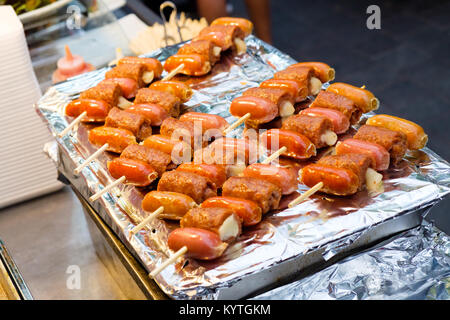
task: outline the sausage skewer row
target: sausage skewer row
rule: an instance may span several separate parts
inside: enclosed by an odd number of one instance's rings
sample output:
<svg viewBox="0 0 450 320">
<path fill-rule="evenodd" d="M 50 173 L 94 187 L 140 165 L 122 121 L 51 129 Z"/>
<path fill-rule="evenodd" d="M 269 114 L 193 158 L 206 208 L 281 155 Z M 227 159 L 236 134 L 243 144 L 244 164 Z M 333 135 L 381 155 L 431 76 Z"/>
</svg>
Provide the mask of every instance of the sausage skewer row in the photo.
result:
<svg viewBox="0 0 450 320">
<path fill-rule="evenodd" d="M 256 128 L 260 125 L 271 121 L 278 116 L 285 118 L 294 114 L 295 110 L 294 103 L 304 101 L 308 95 L 317 95 L 322 87 L 322 83 L 316 76 L 327 81 L 334 79 L 334 69 L 326 64 L 318 62 L 305 62 L 290 66 L 284 70 L 275 73 L 274 78 L 265 81 L 260 84 L 259 88 L 252 88 L 245 91 L 241 97 L 235 98 L 230 106 L 230 113 L 235 116 L 240 118 L 227 129 L 227 133 L 245 122 L 248 127 Z"/>
<path fill-rule="evenodd" d="M 390 163 L 395 166 L 402 160 L 407 150 L 417 150 L 424 147 L 427 141 L 427 136 L 422 127 L 410 121 L 393 116 L 383 115 L 377 115 L 368 119 L 365 125 L 361 126 L 353 138 L 338 143 L 336 147 L 336 155 L 322 158 L 315 164 L 309 165 L 300 170 L 299 175 L 301 182 L 312 188 L 289 204 L 289 208 L 295 206 L 317 191 L 338 195 L 351 195 L 362 189 L 364 183 L 369 192 L 382 190 L 382 175 L 376 171 L 387 170 Z"/>
<path fill-rule="evenodd" d="M 245 19 L 228 18 L 226 19 L 215 20 L 210 26 L 204 28 L 197 37 L 190 42 L 182 46 L 175 55 L 169 57 L 164 64 L 164 68 L 168 73 L 163 80 L 169 80 L 179 73 L 191 76 L 201 76 L 210 72 L 212 67 L 220 58 L 220 52 L 230 49 L 240 55 L 246 51 L 245 36 L 251 33 L 253 26 L 251 22 Z"/>
<path fill-rule="evenodd" d="M 162 65 L 157 59 L 149 58 L 125 57 L 118 60 L 118 65 L 114 68 L 105 73 L 105 79 L 96 86 L 81 93 L 80 98 L 69 103 L 66 107 L 66 115 L 78 117 L 62 132 L 58 135 L 61 137 L 67 134 L 74 126 L 80 122 L 101 122 L 107 115 L 111 108 L 116 106 L 122 109 L 130 107 L 132 103 L 128 99 L 134 97 L 139 87 L 149 83 L 155 78 L 160 77 L 162 70 Z"/>
</svg>

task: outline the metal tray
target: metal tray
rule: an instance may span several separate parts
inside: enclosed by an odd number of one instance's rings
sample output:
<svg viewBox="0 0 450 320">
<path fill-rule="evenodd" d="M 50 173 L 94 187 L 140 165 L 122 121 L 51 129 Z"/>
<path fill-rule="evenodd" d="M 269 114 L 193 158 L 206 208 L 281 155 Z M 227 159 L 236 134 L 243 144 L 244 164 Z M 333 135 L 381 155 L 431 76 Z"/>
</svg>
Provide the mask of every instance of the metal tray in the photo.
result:
<svg viewBox="0 0 450 320">
<path fill-rule="evenodd" d="M 225 255 L 214 262 L 182 261 L 165 269 L 156 279 L 159 286 L 169 297 L 176 299 L 239 299 L 280 284 L 306 268 L 323 264 L 383 238 L 418 225 L 428 209 L 450 192 L 450 165 L 429 149 L 408 153 L 402 168 L 388 171 L 385 176 L 385 193 L 370 198 L 364 191 L 348 198 L 330 197 L 318 194 L 298 206 L 269 215 L 255 228 L 246 229 L 242 236 L 227 250 Z M 188 80 L 195 93 L 185 107 L 198 111 L 219 114 L 230 122 L 234 120 L 228 112 L 229 103 L 246 89 L 254 86 L 296 61 L 252 35 L 245 40 L 249 49 L 243 57 L 225 56 L 209 76 Z M 143 192 L 131 186 L 120 185 L 117 189 L 90 205 L 149 272 L 168 256 L 167 237 L 173 225 L 164 221 L 158 220 L 135 236 L 130 236 L 129 230 L 147 215 L 140 207 Z M 88 127 L 81 125 L 74 135 L 56 139 L 56 146 L 46 149 L 58 168 L 85 199 L 113 180 L 106 169 L 106 162 L 111 156 L 106 154 L 76 177 L 72 170 L 96 149 L 87 142 Z M 63 108 L 68 101 L 77 97 L 79 93 L 101 81 L 107 69 L 103 69 L 73 78 L 50 89 L 37 104 L 38 111 L 55 137 L 67 126 L 68 122 L 63 113 Z M 154 56 L 162 61 L 177 51 L 177 45 L 163 49 L 145 56 Z M 324 209 L 329 213 L 326 217 L 320 216 Z M 239 137 L 242 131 L 236 130 L 233 135 Z M 299 185 L 299 192 L 305 191 L 305 186 Z"/>
</svg>

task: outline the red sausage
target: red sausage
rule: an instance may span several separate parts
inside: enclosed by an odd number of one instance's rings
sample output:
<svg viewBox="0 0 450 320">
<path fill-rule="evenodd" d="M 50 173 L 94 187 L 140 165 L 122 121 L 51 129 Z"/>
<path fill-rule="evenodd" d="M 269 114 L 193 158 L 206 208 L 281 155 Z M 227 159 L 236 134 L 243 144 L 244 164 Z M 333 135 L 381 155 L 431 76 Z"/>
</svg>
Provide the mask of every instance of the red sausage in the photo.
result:
<svg viewBox="0 0 450 320">
<path fill-rule="evenodd" d="M 258 224 L 262 218 L 262 209 L 254 202 L 250 200 L 233 197 L 222 196 L 220 197 L 211 197 L 204 201 L 201 205 L 202 208 L 211 208 L 213 207 L 228 208 L 234 211 L 240 218 L 243 226 L 250 226 Z"/>
<path fill-rule="evenodd" d="M 243 176 L 257 178 L 268 181 L 273 184 L 278 186 L 282 190 L 282 194 L 285 195 L 290 194 L 296 190 L 297 190 L 298 185 L 296 173 L 294 170 L 287 168 L 280 167 L 268 164 L 254 163 L 245 168 L 243 172 Z"/>
<path fill-rule="evenodd" d="M 179 81 L 167 80 L 161 80 L 163 81 L 158 81 L 151 84 L 150 88 L 157 90 L 169 92 L 179 98 L 182 103 L 184 103 L 188 101 L 191 97 L 193 93 L 192 89 L 187 85 L 184 83 Z"/>
<path fill-rule="evenodd" d="M 390 162 L 390 155 L 388 151 L 382 146 L 372 142 L 355 139 L 347 139 L 336 144 L 336 154 L 340 155 L 345 154 L 358 153 L 365 154 L 372 159 L 372 167 L 377 171 L 382 171 L 388 169 Z"/>
<path fill-rule="evenodd" d="M 138 89 L 139 89 L 138 84 L 134 79 L 128 78 L 109 78 L 104 80 L 100 83 L 115 83 L 119 85 L 123 93 L 123 96 L 128 99 L 134 98 L 136 94 Z"/>
<path fill-rule="evenodd" d="M 302 101 L 307 97 L 308 93 L 308 91 L 306 87 L 300 86 L 298 82 L 294 80 L 282 79 L 268 79 L 270 80 L 263 81 L 260 85 L 261 88 L 274 88 L 287 90 L 295 99 L 296 103 Z"/>
<path fill-rule="evenodd" d="M 109 104 L 104 101 L 100 100 L 86 99 L 77 99 L 72 101 L 66 106 L 65 111 L 66 115 L 72 117 L 77 117 L 86 110 L 87 114 L 82 120 L 82 122 L 104 122 L 107 115 L 111 107 Z"/>
<path fill-rule="evenodd" d="M 178 166 L 176 170 L 183 171 L 191 172 L 202 176 L 208 179 L 215 184 L 216 188 L 221 188 L 223 184 L 227 179 L 226 170 L 223 165 L 212 164 L 198 163 L 200 164 L 194 163 L 183 163 Z"/>
<path fill-rule="evenodd" d="M 157 172 L 148 164 L 142 161 L 125 158 L 116 158 L 113 160 L 108 162 L 107 166 L 110 173 L 115 179 L 119 179 L 120 177 L 124 176 L 126 177 L 125 184 L 131 184 L 137 186 L 147 186 L 153 182 L 158 176 Z"/>
<path fill-rule="evenodd" d="M 270 129 L 263 133 L 260 137 L 261 143 L 270 151 L 274 152 L 284 146 L 288 149 L 283 155 L 297 159 L 307 159 L 311 157 L 316 155 L 316 150 L 315 146 L 308 138 L 303 135 L 293 131 L 288 130 L 276 129 Z"/>
<path fill-rule="evenodd" d="M 183 121 L 196 122 L 201 123 L 202 127 L 202 132 L 212 129 L 216 129 L 222 132 L 229 123 L 222 117 L 217 115 L 205 113 L 195 112 L 189 112 L 180 116 L 179 120 Z"/>
<path fill-rule="evenodd" d="M 118 128 L 114 128 L 102 126 L 91 129 L 89 133 L 89 142 L 97 146 L 102 146 L 107 142 L 109 146 L 106 150 L 117 153 L 121 153 L 128 145 L 133 144 L 137 144 L 135 136 L 129 130 Z"/>
<path fill-rule="evenodd" d="M 164 65 L 164 69 L 168 72 L 170 72 L 179 66 L 179 65 L 184 64 L 184 67 L 178 72 L 190 76 L 199 76 L 207 74 L 211 69 L 211 64 L 207 61 L 200 55 L 194 54 L 176 54 L 169 57 L 166 61 Z"/>
<path fill-rule="evenodd" d="M 203 229 L 195 228 L 178 228 L 169 233 L 168 242 L 169 248 L 174 251 L 177 251 L 186 245 L 187 249 L 186 257 L 202 260 L 211 260 L 220 257 L 226 249 L 228 245 L 224 242 L 222 242 L 217 234 Z"/>
<path fill-rule="evenodd" d="M 251 115 L 250 119 L 256 122 L 261 123 L 266 123 L 274 119 L 279 113 L 278 106 L 269 100 L 258 97 L 248 96 L 241 96 L 233 100 L 230 106 L 229 110 L 232 115 L 236 117 L 241 117 L 248 113 L 252 114 Z"/>
<path fill-rule="evenodd" d="M 169 117 L 167 110 L 162 107 L 156 104 L 135 104 L 125 110 L 128 112 L 139 114 L 144 117 L 146 121 L 147 121 L 153 126 L 160 126 L 163 120 Z"/>
<path fill-rule="evenodd" d="M 300 181 L 308 187 L 312 187 L 321 181 L 324 186 L 320 189 L 325 193 L 344 196 L 345 195 L 351 195 L 357 192 L 360 184 L 358 176 L 355 173 L 348 169 L 334 167 L 316 164 L 310 164 L 301 169 L 300 177 Z"/>
<path fill-rule="evenodd" d="M 333 125 L 333 131 L 337 134 L 341 134 L 347 131 L 350 125 L 349 119 L 341 112 L 333 109 L 317 107 L 311 107 L 301 111 L 300 114 L 303 114 L 313 116 L 322 116 L 327 118 L 332 121 Z"/>
</svg>

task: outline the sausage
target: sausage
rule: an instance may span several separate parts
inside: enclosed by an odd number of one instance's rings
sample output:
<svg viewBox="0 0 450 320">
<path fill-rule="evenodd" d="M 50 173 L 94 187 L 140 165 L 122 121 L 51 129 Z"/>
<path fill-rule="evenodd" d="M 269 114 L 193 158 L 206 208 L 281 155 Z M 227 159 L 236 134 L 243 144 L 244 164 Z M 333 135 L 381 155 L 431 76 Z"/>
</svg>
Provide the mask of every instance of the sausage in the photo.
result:
<svg viewBox="0 0 450 320">
<path fill-rule="evenodd" d="M 217 196 L 217 189 L 215 185 L 211 181 L 204 177 L 191 172 L 187 172 L 175 170 L 166 172 L 162 175 L 157 187 L 157 191 L 169 191 L 182 193 L 187 195 L 191 197 L 196 203 L 200 203 L 210 197 Z"/>
<path fill-rule="evenodd" d="M 193 93 L 192 89 L 187 85 L 184 83 L 179 81 L 167 80 L 160 80 L 162 81 L 157 81 L 152 83 L 149 88 L 153 89 L 168 92 L 174 95 L 175 96 L 183 103 L 187 102 L 191 97 Z"/>
<path fill-rule="evenodd" d="M 407 139 L 405 134 L 401 132 L 393 131 L 385 128 L 367 125 L 362 125 L 359 129 L 353 138 L 378 144 L 383 147 L 389 152 L 390 156 L 390 161 L 394 166 L 398 164 L 403 158 L 406 152 L 407 148 Z"/>
<path fill-rule="evenodd" d="M 147 122 L 153 126 L 160 126 L 163 120 L 169 117 L 168 112 L 164 108 L 159 105 L 155 104 L 134 104 L 125 110 L 130 113 L 138 114 L 144 117 Z"/>
<path fill-rule="evenodd" d="M 116 107 L 114 107 L 109 111 L 108 115 L 105 120 L 105 126 L 108 127 L 121 128 L 126 129 L 130 131 L 135 135 L 137 139 L 141 140 L 145 139 L 152 134 L 152 129 L 149 123 L 146 122 L 144 117 L 138 114 L 123 111 Z"/>
<path fill-rule="evenodd" d="M 325 117 L 321 116 L 313 116 L 302 114 L 298 114 L 288 117 L 282 124 L 281 129 L 293 131 L 301 134 L 307 137 L 317 148 L 321 148 L 327 146 L 335 144 L 337 140 L 337 136 L 333 131 L 333 125 L 332 121 Z"/>
<path fill-rule="evenodd" d="M 364 113 L 378 109 L 379 105 L 379 101 L 373 94 L 373 93 L 365 89 L 360 88 L 346 83 L 337 82 L 330 85 L 326 90 L 348 98 L 352 100 L 359 109 Z"/>
<path fill-rule="evenodd" d="M 238 215 L 241 221 L 243 226 L 252 226 L 257 224 L 261 221 L 262 217 L 262 209 L 254 202 L 249 200 L 233 197 L 220 196 L 222 197 L 211 197 L 204 201 L 201 205 L 202 208 L 228 208 Z"/>
<path fill-rule="evenodd" d="M 352 100 L 344 96 L 339 95 L 332 92 L 326 91 L 321 91 L 317 96 L 313 103 L 309 107 L 317 107 L 328 108 L 336 110 L 342 112 L 349 120 L 351 124 L 356 124 L 359 120 L 363 112 L 356 106 Z"/>
<path fill-rule="evenodd" d="M 241 234 L 242 228 L 240 219 L 231 209 L 225 208 L 193 208 L 186 213 L 182 218 L 179 225 L 183 228 L 199 228 L 211 231 L 219 235 L 220 239 L 225 242 L 230 242 L 236 239 Z"/>
<path fill-rule="evenodd" d="M 168 239 L 168 245 L 171 250 L 177 251 L 186 246 L 188 250 L 187 251 L 186 256 L 190 258 L 202 260 L 212 260 L 222 256 L 228 245 L 226 242 L 222 242 L 217 234 L 207 230 L 196 228 L 177 228 L 170 233 Z"/>
<path fill-rule="evenodd" d="M 284 89 L 270 88 L 263 88 L 259 87 L 257 88 L 250 88 L 243 92 L 242 96 L 248 96 L 257 97 L 270 100 L 278 107 L 278 114 L 283 117 L 285 117 L 293 114 L 295 110 L 293 106 L 294 100 L 294 96 L 290 94 L 288 90 Z"/>
<path fill-rule="evenodd" d="M 202 127 L 202 132 L 204 133 L 208 130 L 215 129 L 219 131 L 220 133 L 228 126 L 228 122 L 222 117 L 217 115 L 205 113 L 195 112 L 188 112 L 181 115 L 179 119 L 181 121 L 193 122 L 195 125 L 195 122 L 200 122 Z"/>
<path fill-rule="evenodd" d="M 246 199 L 253 201 L 258 204 L 264 214 L 272 210 L 278 209 L 278 208 L 282 193 L 279 187 L 267 181 L 256 178 L 246 177 L 239 177 L 235 176 L 228 179 L 224 184 L 222 190 L 222 195 Z"/>
<path fill-rule="evenodd" d="M 310 67 L 304 67 L 296 66 L 298 67 L 293 67 L 282 70 L 275 73 L 273 77 L 275 79 L 279 79 L 294 80 L 298 82 L 299 86 L 303 88 L 308 91 L 308 95 L 316 95 L 321 88 L 322 82 L 320 85 L 313 80 L 314 70 Z"/>
<path fill-rule="evenodd" d="M 82 118 L 82 122 L 104 122 L 107 115 L 110 109 L 111 108 L 109 104 L 101 100 L 85 99 L 77 99 L 68 103 L 65 109 L 65 115 L 72 117 L 77 117 L 81 114 L 86 111 L 86 116 Z"/>
<path fill-rule="evenodd" d="M 295 102 L 300 102 L 306 99 L 309 93 L 307 87 L 303 86 L 300 86 L 298 82 L 294 80 L 282 79 L 271 79 L 263 81 L 260 85 L 260 88 L 274 88 L 287 90 L 294 98 Z"/>
<path fill-rule="evenodd" d="M 160 177 L 166 170 L 171 163 L 171 156 L 159 150 L 148 147 L 144 145 L 133 144 L 126 147 L 121 154 L 120 158 L 121 157 L 145 162 L 152 166 Z"/>
<path fill-rule="evenodd" d="M 290 194 L 297 190 L 298 186 L 296 172 L 291 169 L 267 164 L 258 163 L 254 163 L 245 168 L 243 172 L 243 176 L 248 177 L 258 178 L 269 182 L 277 186 L 281 189 L 283 195 Z"/>
<path fill-rule="evenodd" d="M 162 206 L 164 210 L 160 217 L 173 220 L 178 220 L 182 218 L 189 210 L 193 208 L 197 205 L 194 200 L 190 197 L 184 194 L 175 192 L 163 191 L 151 191 L 145 195 L 142 202 L 142 209 L 149 212 L 153 212 Z"/>
<path fill-rule="evenodd" d="M 177 54 L 197 54 L 203 57 L 205 61 L 209 61 L 213 66 L 219 59 L 220 61 L 220 57 L 221 47 L 215 46 L 213 42 L 209 40 L 194 40 L 185 44 L 178 50 Z"/>
<path fill-rule="evenodd" d="M 317 183 L 321 182 L 324 184 L 320 191 L 330 194 L 338 195 L 340 196 L 351 195 L 357 192 L 360 184 L 358 176 L 349 169 L 332 167 L 318 164 L 309 164 L 301 169 L 299 173 L 299 178 L 302 183 L 309 187 L 314 187 Z"/>
<path fill-rule="evenodd" d="M 366 173 L 368 169 L 372 164 L 372 160 L 369 156 L 362 154 L 355 153 L 357 154 L 352 154 L 332 155 L 321 158 L 317 163 L 319 165 L 329 166 L 332 167 L 349 169 L 358 176 L 359 183 L 358 187 L 358 191 L 363 189 L 365 185 L 366 179 Z"/>
<path fill-rule="evenodd" d="M 139 89 L 134 102 L 136 104 L 156 104 L 164 108 L 169 115 L 169 116 L 178 117 L 180 112 L 180 100 L 174 95 L 168 92 L 162 91 L 157 90 L 149 88 L 143 88 Z"/>
<path fill-rule="evenodd" d="M 166 61 L 164 65 L 164 69 L 168 72 L 170 72 L 182 64 L 185 66 L 177 72 L 183 74 L 190 76 L 201 76 L 206 74 L 210 72 L 211 68 L 211 63 L 203 58 L 203 56 L 196 54 L 176 54 L 169 57 Z"/>
<path fill-rule="evenodd" d="M 143 145 L 150 148 L 159 150 L 171 156 L 172 162 L 176 164 L 182 163 L 191 160 L 192 156 L 192 149 L 190 145 L 184 142 L 176 140 L 172 140 L 168 137 L 160 135 L 152 135 L 143 141 Z"/>
<path fill-rule="evenodd" d="M 255 126 L 262 123 L 266 123 L 274 119 L 279 113 L 278 106 L 271 101 L 263 98 L 251 96 L 241 96 L 234 99 L 231 104 L 229 110 L 232 115 L 236 117 L 241 117 L 250 112 L 251 116 L 245 123 L 251 123 L 251 126 Z"/>
<path fill-rule="evenodd" d="M 139 88 L 144 87 L 148 82 L 144 80 L 145 68 L 143 65 L 137 64 L 122 64 L 113 68 L 105 73 L 105 79 L 127 78 L 134 80 Z"/>
<path fill-rule="evenodd" d="M 96 86 L 88 89 L 81 93 L 80 96 L 81 99 L 88 99 L 101 100 L 107 103 L 112 106 L 117 106 L 119 99 L 123 94 L 120 86 L 116 83 L 101 83 Z"/>
<path fill-rule="evenodd" d="M 425 133 L 422 127 L 411 121 L 397 117 L 383 114 L 379 114 L 371 117 L 367 120 L 366 124 L 374 126 L 383 127 L 390 130 L 402 132 L 406 135 L 409 150 L 417 150 L 423 148 L 426 144 L 428 140 L 428 136 Z"/>
<path fill-rule="evenodd" d="M 243 32 L 245 37 L 251 34 L 253 30 L 253 24 L 252 22 L 248 20 L 243 18 L 229 17 L 220 17 L 211 22 L 211 26 L 218 25 L 233 25 L 238 27 Z"/>
<path fill-rule="evenodd" d="M 333 109 L 316 107 L 312 107 L 304 109 L 299 113 L 305 115 L 323 117 L 327 118 L 332 121 L 333 127 L 333 131 L 337 134 L 341 134 L 345 132 L 349 129 L 350 123 L 348 118 L 341 112 Z"/>
<path fill-rule="evenodd" d="M 102 126 L 94 128 L 89 131 L 89 142 L 97 146 L 102 146 L 106 143 L 108 143 L 108 147 L 107 150 L 116 153 L 120 153 L 129 145 L 133 144 L 137 144 L 136 139 L 132 132 L 128 130 L 120 128 L 114 128 Z"/>
<path fill-rule="evenodd" d="M 314 74 L 320 81 L 324 83 L 327 82 L 334 80 L 335 76 L 335 70 L 332 68 L 327 64 L 320 62 L 300 62 L 289 66 L 288 68 L 297 67 L 309 67 L 313 69 Z"/>
<path fill-rule="evenodd" d="M 155 73 L 154 74 L 154 78 L 160 78 L 162 73 L 163 69 L 162 65 L 160 61 L 154 58 L 137 57 L 131 56 L 120 58 L 117 64 L 119 65 L 126 64 L 137 64 L 142 65 L 144 66 L 146 71 Z"/>
<path fill-rule="evenodd" d="M 372 166 L 375 170 L 379 171 L 388 170 L 390 161 L 390 156 L 386 149 L 380 145 L 367 141 L 360 140 L 356 139 L 347 139 L 337 143 L 336 148 L 336 154 L 340 155 L 343 154 L 359 153 L 367 155 L 372 158 Z"/>
<path fill-rule="evenodd" d="M 136 94 L 139 87 L 137 81 L 133 79 L 129 78 L 109 78 L 100 82 L 101 84 L 110 83 L 115 83 L 119 85 L 125 98 L 128 99 L 134 98 Z"/>
<path fill-rule="evenodd" d="M 118 179 L 123 176 L 127 177 L 126 178 L 125 183 L 141 187 L 149 186 L 158 176 L 157 172 L 148 164 L 142 161 L 125 158 L 120 157 L 108 162 L 107 165 L 109 171 L 112 177 Z"/>
<path fill-rule="evenodd" d="M 198 163 L 183 163 L 178 166 L 176 170 L 195 173 L 204 177 L 208 179 L 215 184 L 216 188 L 221 188 L 226 179 L 227 179 L 225 166 L 221 165 L 214 164 Z"/>
<path fill-rule="evenodd" d="M 244 33 L 241 29 L 234 25 L 210 25 L 210 26 L 203 28 L 195 39 L 196 40 L 209 40 L 222 49 L 222 51 L 229 50 L 227 49 L 237 50 L 235 42 L 236 38 L 244 39 Z"/>
<path fill-rule="evenodd" d="M 314 144 L 305 136 L 299 133 L 293 131 L 280 129 L 270 129 L 261 134 L 260 137 L 261 144 L 265 146 L 268 150 L 274 152 L 284 146 L 288 149 L 283 155 L 289 157 L 301 160 L 309 158 L 316 155 L 316 148 Z"/>
</svg>

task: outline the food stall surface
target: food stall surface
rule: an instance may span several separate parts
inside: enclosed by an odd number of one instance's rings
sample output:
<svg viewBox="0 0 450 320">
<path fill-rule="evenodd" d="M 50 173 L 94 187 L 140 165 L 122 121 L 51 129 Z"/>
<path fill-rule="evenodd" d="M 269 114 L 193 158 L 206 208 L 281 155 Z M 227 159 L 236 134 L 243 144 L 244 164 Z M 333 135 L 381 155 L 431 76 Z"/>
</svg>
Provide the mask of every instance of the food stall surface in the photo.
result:
<svg viewBox="0 0 450 320">
<path fill-rule="evenodd" d="M 88 229 L 86 220 L 80 203 L 69 187 L 65 187 L 61 191 L 0 210 L 0 236 L 7 246 L 32 294 L 35 299 L 123 299 L 127 298 L 96 254 Z M 79 270 L 79 284 L 75 279 Z"/>
</svg>

